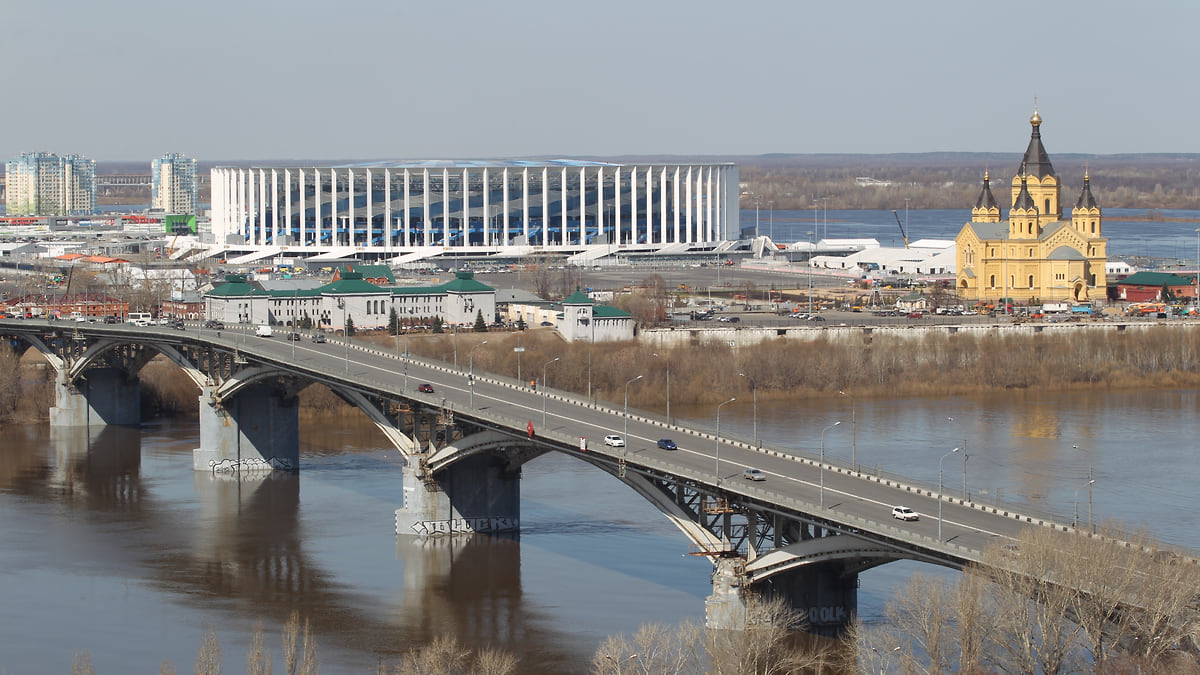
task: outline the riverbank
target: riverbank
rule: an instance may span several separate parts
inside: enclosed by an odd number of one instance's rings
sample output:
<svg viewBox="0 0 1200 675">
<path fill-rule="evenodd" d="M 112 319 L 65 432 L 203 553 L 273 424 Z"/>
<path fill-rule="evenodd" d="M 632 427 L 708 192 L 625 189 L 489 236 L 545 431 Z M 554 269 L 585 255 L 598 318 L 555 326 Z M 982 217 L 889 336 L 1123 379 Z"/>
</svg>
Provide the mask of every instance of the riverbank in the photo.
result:
<svg viewBox="0 0 1200 675">
<path fill-rule="evenodd" d="M 733 396 L 753 396 L 760 400 L 796 401 L 840 396 L 843 391 L 860 398 L 900 399 L 921 396 L 963 395 L 1006 390 L 1065 390 L 1172 389 L 1200 386 L 1200 326 L 1149 326 L 1136 331 L 1066 330 L 983 332 L 932 330 L 915 333 L 864 332 L 806 340 L 772 339 L 744 349 L 718 339 L 658 346 L 637 342 L 599 344 L 565 343 L 551 330 L 533 330 L 522 333 L 471 333 L 412 336 L 406 341 L 413 354 L 465 367 L 470 353 L 476 370 L 526 380 L 610 403 L 624 402 L 628 382 L 629 405 L 664 414 L 668 397 L 673 404 L 707 404 Z M 10 348 L 0 351 L 0 421 L 47 419 L 53 396 L 51 373 L 32 352 L 18 360 Z M 158 358 L 141 371 L 144 415 L 195 413 L 197 391 L 191 381 L 166 359 Z M 348 410 L 350 406 L 322 385 L 313 384 L 299 392 L 301 412 L 314 413 Z M 355 339 L 391 350 L 395 338 L 379 334 Z"/>
</svg>

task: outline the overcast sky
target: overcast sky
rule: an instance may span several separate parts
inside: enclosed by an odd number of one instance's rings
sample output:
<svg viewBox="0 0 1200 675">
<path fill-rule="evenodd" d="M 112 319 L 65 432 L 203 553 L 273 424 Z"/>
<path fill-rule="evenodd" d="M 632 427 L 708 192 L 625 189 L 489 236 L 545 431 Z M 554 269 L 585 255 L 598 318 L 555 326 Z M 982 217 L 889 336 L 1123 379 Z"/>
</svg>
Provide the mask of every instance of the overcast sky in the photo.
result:
<svg viewBox="0 0 1200 675">
<path fill-rule="evenodd" d="M 1199 152 L 1200 2 L 1045 0 L 1041 2 L 723 0 L 504 0 L 203 0 L 199 2 L 0 0 L 5 71 L 0 114 L 0 160 L 32 151 L 87 155 L 99 161 L 145 160 L 177 151 L 204 161 L 286 159 L 430 159 L 644 155 L 755 155 L 769 153 L 1022 152 L 1036 96 L 1049 153 Z"/>
</svg>

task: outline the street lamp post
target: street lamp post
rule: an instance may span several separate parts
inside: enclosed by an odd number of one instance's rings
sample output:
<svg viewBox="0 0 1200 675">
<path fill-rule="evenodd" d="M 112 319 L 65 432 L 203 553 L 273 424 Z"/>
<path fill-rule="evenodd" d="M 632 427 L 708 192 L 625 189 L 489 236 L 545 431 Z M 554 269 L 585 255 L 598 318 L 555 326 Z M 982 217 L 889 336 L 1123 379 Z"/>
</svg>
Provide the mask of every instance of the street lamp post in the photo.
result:
<svg viewBox="0 0 1200 675">
<path fill-rule="evenodd" d="M 719 431 L 720 419 L 720 412 L 722 407 L 730 403 L 734 402 L 737 398 L 732 398 L 718 405 L 716 409 L 716 432 L 715 436 L 716 440 L 715 465 L 716 484 L 720 487 L 721 477 L 719 469 L 719 461 L 720 439 Z"/>
<path fill-rule="evenodd" d="M 809 232 L 810 242 L 810 250 L 807 263 L 808 267 L 808 312 L 811 317 L 812 314 L 813 275 L 813 265 L 812 261 L 815 251 L 815 241 L 814 232 Z M 816 227 L 815 223 L 816 217 L 816 210 L 814 205 L 814 228 Z"/>
<path fill-rule="evenodd" d="M 665 359 L 666 367 L 665 375 L 666 381 L 666 415 L 668 423 L 671 423 L 670 406 L 670 361 Z M 655 353 L 654 352 L 653 357 L 659 357 L 659 354 Z"/>
<path fill-rule="evenodd" d="M 755 236 L 756 238 L 760 235 L 759 228 L 759 219 L 761 195 L 755 195 L 756 218 L 755 223 Z"/>
<path fill-rule="evenodd" d="M 1079 485 L 1074 492 L 1074 517 L 1073 524 L 1077 529 L 1079 516 L 1078 511 L 1078 493 L 1081 488 L 1082 490 L 1083 485 Z M 1092 486 L 1096 481 L 1093 479 L 1089 479 L 1087 485 L 1089 493 L 1089 530 L 1091 530 L 1091 500 Z"/>
<path fill-rule="evenodd" d="M 943 455 L 939 460 L 939 486 L 937 498 L 938 500 L 938 542 L 942 543 L 942 505 L 943 497 L 942 493 L 943 487 L 943 482 L 942 461 L 947 457 L 958 452 L 961 449 L 957 447 L 951 451 Z"/>
<path fill-rule="evenodd" d="M 473 370 L 473 351 L 489 342 L 485 340 L 472 347 L 469 351 L 469 373 L 468 377 L 469 399 L 469 405 L 473 410 L 473 398 L 474 382 L 475 380 Z"/>
<path fill-rule="evenodd" d="M 888 658 L 893 654 L 899 651 L 902 648 L 898 646 L 893 648 L 890 652 L 880 652 L 876 647 L 871 647 L 871 651 L 875 653 L 880 659 L 880 675 L 884 675 L 887 667 Z"/>
<path fill-rule="evenodd" d="M 1197 271 L 1195 280 L 1196 290 L 1196 294 L 1193 304 L 1196 312 L 1200 312 L 1200 228 L 1196 228 L 1197 240 Z"/>
<path fill-rule="evenodd" d="M 962 497 L 965 501 L 968 495 L 967 490 L 967 461 L 970 455 L 966 452 L 967 448 L 967 440 L 964 433 L 961 448 L 963 452 L 963 459 L 962 478 L 963 482 L 962 491 Z M 947 417 L 948 421 L 952 423 L 955 421 L 955 417 Z"/>
<path fill-rule="evenodd" d="M 821 450 L 819 474 L 820 478 L 819 505 L 824 508 L 823 496 L 824 494 L 824 479 L 823 481 L 825 458 L 825 450 L 824 435 L 826 431 L 840 425 L 842 421 L 837 421 L 822 430 L 820 435 L 821 441 Z"/>
<path fill-rule="evenodd" d="M 852 446 L 851 467 L 857 471 L 856 454 L 856 402 L 854 396 L 844 391 L 839 390 L 839 394 L 847 397 L 851 400 L 852 406 Z"/>
<path fill-rule="evenodd" d="M 755 446 L 758 447 L 757 418 L 757 388 L 755 379 L 743 373 L 739 373 L 739 375 L 749 380 L 752 387 L 753 405 L 753 434 Z"/>
<path fill-rule="evenodd" d="M 337 301 L 338 306 L 343 310 L 343 334 L 345 345 L 345 371 L 348 375 L 349 369 L 349 342 L 350 338 L 347 323 L 347 309 L 345 299 L 339 298 Z"/>
<path fill-rule="evenodd" d="M 546 370 L 549 365 L 560 360 L 560 357 L 557 357 L 544 364 L 543 369 L 542 389 L 543 407 L 543 426 L 545 426 L 547 418 L 546 404 L 547 394 L 546 390 L 547 378 L 547 372 Z"/>
<path fill-rule="evenodd" d="M 623 442 L 626 449 L 622 454 L 627 454 L 627 448 L 629 443 L 628 430 L 628 389 L 630 384 L 643 378 L 643 375 L 639 375 L 625 382 L 624 393 L 624 413 L 623 411 L 624 429 Z"/>
<path fill-rule="evenodd" d="M 1089 505 L 1088 509 L 1089 521 L 1089 531 L 1094 534 L 1094 529 L 1092 517 L 1092 486 L 1094 483 L 1093 469 L 1091 465 L 1089 465 L 1088 470 L 1089 479 L 1088 488 L 1088 499 Z M 1076 524 L 1077 526 L 1078 516 L 1077 500 L 1078 490 L 1076 490 Z M 1078 445 L 1073 445 L 1072 449 L 1078 450 L 1080 449 Z"/>
<path fill-rule="evenodd" d="M 774 201 L 768 201 L 769 211 L 769 230 L 770 236 L 773 242 L 773 207 Z"/>
</svg>

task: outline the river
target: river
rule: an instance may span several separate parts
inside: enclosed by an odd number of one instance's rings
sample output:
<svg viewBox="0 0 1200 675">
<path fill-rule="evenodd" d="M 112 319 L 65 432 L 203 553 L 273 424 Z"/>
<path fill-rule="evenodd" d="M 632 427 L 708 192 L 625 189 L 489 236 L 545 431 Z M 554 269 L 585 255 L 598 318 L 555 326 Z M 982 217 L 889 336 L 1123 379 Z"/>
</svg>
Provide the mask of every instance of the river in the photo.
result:
<svg viewBox="0 0 1200 675">
<path fill-rule="evenodd" d="M 191 450 L 199 443 L 195 419 L 155 420 L 138 429 L 109 428 L 92 436 L 35 425 L 5 428 L 0 488 L 0 563 L 5 601 L 0 620 L 0 672 L 68 672 L 74 652 L 87 649 L 99 672 L 153 672 L 166 658 L 183 671 L 190 669 L 205 630 L 216 630 L 227 672 L 242 671 L 252 626 L 262 620 L 277 669 L 280 665 L 279 629 L 294 609 L 310 619 L 324 673 L 367 673 L 442 633 L 454 634 L 465 646 L 505 648 L 521 657 L 521 673 L 582 672 L 605 635 L 632 632 L 645 622 L 702 621 L 711 566 L 688 553 L 687 540 L 618 480 L 566 456 L 553 454 L 527 464 L 522 485 L 523 530 L 519 537 L 425 540 L 394 535 L 393 512 L 399 498 L 398 454 L 359 416 L 346 420 L 304 420 L 301 473 L 258 480 L 231 481 L 191 471 Z M 1090 495 L 1095 523 L 1117 518 L 1130 527 L 1145 526 L 1167 542 L 1200 547 L 1193 496 L 1200 469 L 1194 457 L 1200 436 L 1200 391 L 1032 394 L 1019 392 L 975 397 L 896 401 L 835 399 L 792 404 L 738 402 L 722 410 L 721 433 L 751 438 L 756 421 L 763 442 L 817 454 L 823 434 L 827 457 L 936 484 L 941 462 L 946 489 L 961 490 L 965 438 L 967 490 L 979 501 L 1004 500 L 1086 522 Z M 861 577 L 860 614 L 868 621 L 879 620 L 886 597 L 913 572 L 939 569 L 904 561 L 868 571 Z M 677 407 L 680 416 L 711 427 L 713 411 Z"/>
</svg>

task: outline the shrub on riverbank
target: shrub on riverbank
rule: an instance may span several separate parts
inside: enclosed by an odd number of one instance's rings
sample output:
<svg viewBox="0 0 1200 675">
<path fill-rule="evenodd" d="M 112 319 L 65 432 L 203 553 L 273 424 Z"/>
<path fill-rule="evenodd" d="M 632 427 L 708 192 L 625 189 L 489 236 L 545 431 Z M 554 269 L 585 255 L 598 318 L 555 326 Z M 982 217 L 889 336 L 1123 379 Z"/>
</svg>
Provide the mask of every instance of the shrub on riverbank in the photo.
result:
<svg viewBox="0 0 1200 675">
<path fill-rule="evenodd" d="M 731 396 L 781 400 L 802 400 L 850 392 L 857 397 L 895 398 L 956 395 L 1015 389 L 1155 389 L 1200 387 L 1200 328 L 1162 326 L 1120 333 L 1095 330 L 1048 331 L 1035 334 L 930 332 L 918 338 L 862 334 L 838 341 L 819 339 L 809 342 L 778 339 L 739 349 L 718 341 L 660 349 L 638 342 L 594 344 L 566 343 L 550 331 L 529 331 L 523 334 L 473 333 L 414 336 L 405 341 L 414 354 L 453 363 L 457 352 L 459 366 L 465 370 L 468 352 L 486 338 L 490 344 L 473 352 L 476 371 L 496 373 L 525 381 L 547 379 L 549 386 L 614 403 L 623 402 L 626 382 L 642 374 L 642 379 L 629 388 L 629 405 L 654 410 L 666 401 L 668 369 L 671 402 L 681 404 L 708 404 Z M 52 372 L 31 355 L 18 359 L 9 347 L 0 352 L 0 421 L 46 418 L 53 399 Z M 139 373 L 146 412 L 195 414 L 198 389 L 175 365 L 160 356 Z M 298 396 L 302 413 L 344 412 L 350 407 L 326 387 L 314 384 L 302 389 Z M 396 345 L 390 335 L 363 339 L 390 351 Z"/>
<path fill-rule="evenodd" d="M 541 381 L 544 365 L 550 387 L 576 392 L 612 402 L 623 402 L 625 383 L 641 374 L 644 378 L 629 388 L 629 404 L 652 409 L 666 400 L 668 367 L 672 403 L 710 403 L 732 396 L 750 396 L 756 387 L 759 399 L 798 400 L 852 392 L 855 396 L 899 398 L 928 395 L 955 395 L 1013 389 L 1116 389 L 1200 387 L 1200 328 L 1156 327 L 1120 333 L 1095 330 L 1048 331 L 1035 334 L 930 332 L 919 338 L 862 334 L 834 342 L 824 339 L 806 342 L 776 338 L 753 347 L 733 348 L 718 340 L 675 348 L 657 348 L 637 342 L 595 344 L 566 343 L 548 331 L 532 331 L 521 336 L 520 379 Z M 475 370 L 518 377 L 517 336 L 491 333 L 488 345 L 474 351 Z M 410 338 L 410 350 L 419 355 L 452 362 L 455 338 L 445 335 Z M 459 359 L 483 338 L 464 333 L 457 338 Z"/>
</svg>

